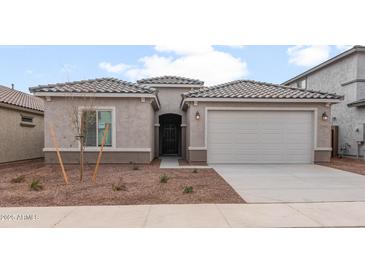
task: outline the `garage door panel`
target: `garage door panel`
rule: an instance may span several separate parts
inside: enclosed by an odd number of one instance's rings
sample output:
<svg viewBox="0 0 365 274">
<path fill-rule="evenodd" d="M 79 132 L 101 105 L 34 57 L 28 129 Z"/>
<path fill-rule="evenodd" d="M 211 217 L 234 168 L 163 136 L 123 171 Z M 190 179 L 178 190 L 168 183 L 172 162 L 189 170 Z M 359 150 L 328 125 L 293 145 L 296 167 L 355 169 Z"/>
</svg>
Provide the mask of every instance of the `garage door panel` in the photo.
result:
<svg viewBox="0 0 365 274">
<path fill-rule="evenodd" d="M 310 163 L 313 157 L 313 113 L 309 111 L 208 111 L 208 137 L 208 162 L 211 163 Z"/>
</svg>

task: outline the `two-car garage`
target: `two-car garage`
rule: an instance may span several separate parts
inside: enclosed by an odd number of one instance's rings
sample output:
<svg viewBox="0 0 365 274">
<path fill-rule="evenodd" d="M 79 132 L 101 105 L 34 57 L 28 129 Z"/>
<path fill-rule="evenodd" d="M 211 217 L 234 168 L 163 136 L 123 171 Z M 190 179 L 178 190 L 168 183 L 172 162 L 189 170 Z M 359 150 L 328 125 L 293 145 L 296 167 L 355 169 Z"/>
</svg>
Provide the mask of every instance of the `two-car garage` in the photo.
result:
<svg viewBox="0 0 365 274">
<path fill-rule="evenodd" d="M 213 164 L 224 163 L 312 163 L 314 158 L 314 112 L 310 110 L 252 110 L 248 109 L 244 110 L 240 109 L 234 110 L 223 109 L 219 110 L 207 110 L 207 126 L 206 130 L 207 138 L 207 162 Z"/>
</svg>

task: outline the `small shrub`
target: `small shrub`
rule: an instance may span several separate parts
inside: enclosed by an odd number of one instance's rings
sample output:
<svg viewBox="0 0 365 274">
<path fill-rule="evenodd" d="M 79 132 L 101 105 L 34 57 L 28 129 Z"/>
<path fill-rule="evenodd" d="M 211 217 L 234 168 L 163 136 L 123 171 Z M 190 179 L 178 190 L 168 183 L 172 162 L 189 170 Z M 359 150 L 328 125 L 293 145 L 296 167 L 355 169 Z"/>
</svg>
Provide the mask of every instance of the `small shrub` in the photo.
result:
<svg viewBox="0 0 365 274">
<path fill-rule="evenodd" d="M 160 176 L 160 183 L 167 183 L 169 179 L 170 179 L 168 175 L 164 174 Z"/>
<path fill-rule="evenodd" d="M 24 181 L 25 180 L 25 176 L 23 175 L 19 175 L 21 176 L 18 176 L 12 179 L 11 182 L 14 183 L 20 183 Z"/>
<path fill-rule="evenodd" d="M 120 184 L 113 184 L 112 186 L 112 190 L 115 191 L 127 191 L 127 188 L 125 184 L 118 183 Z"/>
<path fill-rule="evenodd" d="M 41 184 L 39 179 L 33 179 L 30 185 L 30 189 L 34 191 L 38 191 L 43 190 L 43 185 Z"/>
<path fill-rule="evenodd" d="M 195 167 L 192 172 L 194 173 L 198 173 L 198 171 Z"/>
<path fill-rule="evenodd" d="M 139 170 L 139 166 L 138 166 L 134 164 L 133 166 L 133 170 Z"/>
<path fill-rule="evenodd" d="M 183 191 L 184 194 L 193 193 L 193 187 L 191 186 L 187 186 L 189 187 L 185 187 Z"/>
</svg>

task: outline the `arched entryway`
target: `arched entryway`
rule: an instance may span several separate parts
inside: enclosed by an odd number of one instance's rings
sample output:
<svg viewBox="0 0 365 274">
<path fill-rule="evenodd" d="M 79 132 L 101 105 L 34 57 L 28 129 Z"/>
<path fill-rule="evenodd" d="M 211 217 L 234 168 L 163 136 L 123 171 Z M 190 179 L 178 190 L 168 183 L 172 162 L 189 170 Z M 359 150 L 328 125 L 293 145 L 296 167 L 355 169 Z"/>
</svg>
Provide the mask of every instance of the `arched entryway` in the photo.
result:
<svg viewBox="0 0 365 274">
<path fill-rule="evenodd" d="M 159 116 L 159 126 L 160 124 L 159 133 L 159 155 L 166 155 L 166 156 L 170 155 L 181 156 L 181 123 L 182 119 L 181 115 L 175 114 L 164 114 Z"/>
</svg>

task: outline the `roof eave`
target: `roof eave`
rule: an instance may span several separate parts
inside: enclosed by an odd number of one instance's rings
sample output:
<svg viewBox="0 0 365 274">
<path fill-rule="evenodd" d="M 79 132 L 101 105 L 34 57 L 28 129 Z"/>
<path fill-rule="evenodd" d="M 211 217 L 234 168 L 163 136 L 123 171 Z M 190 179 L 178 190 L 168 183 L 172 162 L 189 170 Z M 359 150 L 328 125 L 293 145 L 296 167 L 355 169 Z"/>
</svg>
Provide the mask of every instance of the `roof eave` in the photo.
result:
<svg viewBox="0 0 365 274">
<path fill-rule="evenodd" d="M 193 101 L 202 102 L 245 102 L 266 103 L 333 103 L 333 104 L 341 102 L 344 99 L 340 98 L 336 99 L 335 98 L 331 99 L 287 99 L 253 98 L 197 98 L 189 97 L 187 98 L 183 98 L 179 108 L 183 109 L 186 108 L 186 103 L 189 102 L 195 102 Z"/>
<path fill-rule="evenodd" d="M 2 102 L 0 102 L 0 107 L 9 108 L 7 109 L 12 109 L 25 112 L 33 113 L 41 115 L 44 115 L 44 111 L 42 110 L 41 110 L 30 108 L 25 107 L 8 103 Z"/>
<path fill-rule="evenodd" d="M 33 92 L 34 95 L 38 97 L 88 97 L 109 98 L 150 98 L 154 99 L 155 103 L 155 107 L 154 108 L 160 109 L 160 103 L 159 99 L 157 95 L 157 91 L 156 93 L 84 93 L 56 92 L 43 92 L 37 91 L 39 92 Z"/>
<path fill-rule="evenodd" d="M 365 98 L 364 100 L 360 100 L 352 102 L 346 105 L 349 107 L 365 107 Z"/>
<path fill-rule="evenodd" d="M 309 69 L 302 73 L 282 83 L 281 85 L 287 85 L 292 83 L 316 71 L 333 63 L 339 60 L 356 52 L 365 52 L 365 47 L 364 47 L 355 46 L 350 49 L 333 57 L 326 61 L 325 61 L 318 65 L 313 67 L 314 68 Z"/>
<path fill-rule="evenodd" d="M 140 84 L 142 85 L 150 87 L 165 87 L 182 88 L 199 88 L 203 87 L 203 84 L 199 85 L 201 84 L 149 84 L 145 83 L 147 84 Z"/>
</svg>

